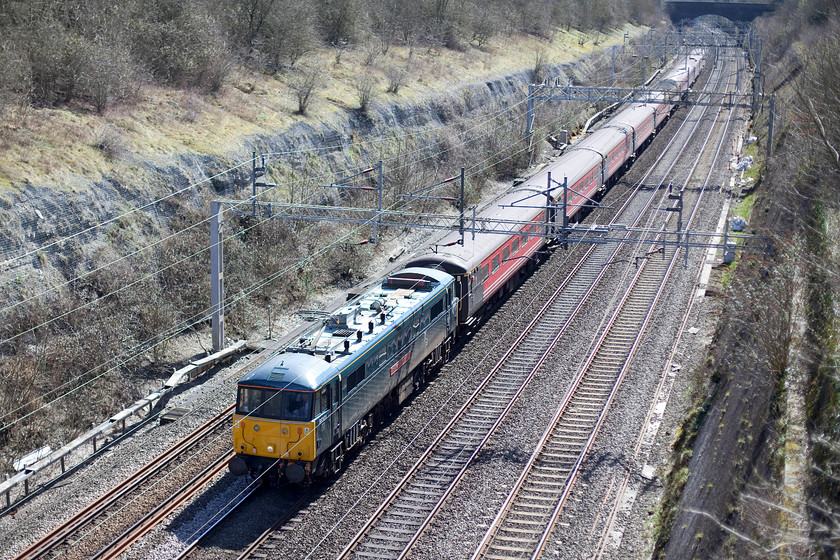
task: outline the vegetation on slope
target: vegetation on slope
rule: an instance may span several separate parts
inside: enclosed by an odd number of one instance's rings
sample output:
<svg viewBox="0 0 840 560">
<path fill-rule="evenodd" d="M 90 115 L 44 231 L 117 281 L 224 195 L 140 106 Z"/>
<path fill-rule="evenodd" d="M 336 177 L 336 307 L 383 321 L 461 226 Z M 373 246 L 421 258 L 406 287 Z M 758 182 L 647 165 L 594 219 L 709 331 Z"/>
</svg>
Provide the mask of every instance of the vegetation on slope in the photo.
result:
<svg viewBox="0 0 840 560">
<path fill-rule="evenodd" d="M 756 26 L 764 42 L 765 92 L 776 96 L 775 138 L 767 139 L 767 110 L 754 115 L 752 133 L 758 135 L 762 160 L 769 140 L 774 154 L 761 164 L 763 173 L 755 195 L 749 228 L 773 239 L 777 252 L 769 259 L 741 258 L 731 284 L 725 287 L 724 316 L 716 331 L 706 366 L 695 373 L 693 396 L 696 406 L 681 429 L 668 479 L 668 493 L 660 515 L 658 551 L 661 556 L 707 558 L 836 557 L 840 526 L 840 416 L 836 301 L 840 295 L 840 264 L 836 234 L 840 211 L 840 197 L 836 188 L 840 174 L 840 15 L 836 1 L 785 2 L 778 12 L 759 21 Z M 798 390 L 794 376 L 805 375 L 807 420 L 805 446 L 789 445 L 798 411 L 787 408 L 796 402 L 786 392 Z M 797 465 L 801 458 L 787 455 L 798 451 L 805 458 L 804 488 L 793 488 L 788 466 Z M 796 299 L 804 299 L 804 317 L 798 317 Z M 797 337 L 800 322 L 805 325 L 805 337 Z"/>
</svg>

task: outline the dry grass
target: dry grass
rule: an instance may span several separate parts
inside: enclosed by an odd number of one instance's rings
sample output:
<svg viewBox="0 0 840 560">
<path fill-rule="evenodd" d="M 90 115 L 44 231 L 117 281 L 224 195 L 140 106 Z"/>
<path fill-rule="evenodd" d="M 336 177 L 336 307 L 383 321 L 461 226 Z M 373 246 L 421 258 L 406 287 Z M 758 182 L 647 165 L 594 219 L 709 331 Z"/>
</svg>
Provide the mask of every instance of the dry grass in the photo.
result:
<svg viewBox="0 0 840 560">
<path fill-rule="evenodd" d="M 17 111 L 13 118 L 3 118 L 0 127 L 0 189 L 11 189 L 23 183 L 48 184 L 57 189 L 68 188 L 80 178 L 99 179 L 103 173 L 117 173 L 129 180 L 136 172 L 138 160 L 155 161 L 185 152 L 219 155 L 236 151 L 243 137 L 251 134 L 279 132 L 299 121 L 317 123 L 337 119 L 341 111 L 358 106 L 358 93 L 352 82 L 368 56 L 362 48 L 343 52 L 338 65 L 334 50 L 326 48 L 309 55 L 307 62 L 313 66 L 323 68 L 326 87 L 318 91 L 305 116 L 298 115 L 295 94 L 286 82 L 293 77 L 280 74 L 274 77 L 238 69 L 216 95 L 205 96 L 189 91 L 144 87 L 136 103 L 110 109 L 101 115 L 83 110 L 53 109 L 33 109 L 22 115 Z M 616 30 L 605 38 L 601 33 L 598 47 L 593 46 L 593 37 L 587 37 L 582 46 L 579 32 L 559 32 L 551 42 L 527 36 L 499 36 L 478 49 L 469 47 L 463 51 L 415 49 L 412 54 L 406 47 L 393 47 L 365 71 L 379 78 L 382 90 L 376 98 L 408 103 L 457 85 L 532 68 L 536 52 L 544 52 L 549 63 L 568 62 L 595 48 L 606 48 L 621 42 L 625 29 L 635 36 L 645 31 L 641 28 L 629 27 Z M 397 95 L 385 93 L 387 68 L 411 67 Z M 108 140 L 116 144 L 101 144 L 103 131 L 108 131 Z"/>
</svg>

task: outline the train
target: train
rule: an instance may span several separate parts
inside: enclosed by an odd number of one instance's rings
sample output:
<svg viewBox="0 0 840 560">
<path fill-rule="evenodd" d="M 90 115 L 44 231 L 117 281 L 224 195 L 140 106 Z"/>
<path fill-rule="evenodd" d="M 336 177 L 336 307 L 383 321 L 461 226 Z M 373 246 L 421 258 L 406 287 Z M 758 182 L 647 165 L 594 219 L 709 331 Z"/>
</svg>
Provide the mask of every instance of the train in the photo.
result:
<svg viewBox="0 0 840 560">
<path fill-rule="evenodd" d="M 505 232 L 471 236 L 452 232 L 434 246 L 411 257 L 403 269 L 380 280 L 322 319 L 282 352 L 261 363 L 239 381 L 233 423 L 233 444 L 235 455 L 228 464 L 230 473 L 302 485 L 340 471 L 348 453 L 362 445 L 379 423 L 414 392 L 434 369 L 447 360 L 457 342 L 496 301 L 515 288 L 539 260 L 558 221 L 558 208 L 565 208 L 567 221 L 578 221 L 645 147 L 672 112 L 679 96 L 663 95 L 652 102 L 633 103 L 617 112 L 602 127 L 576 143 L 555 161 L 477 213 L 476 220 L 518 224 Z M 704 51 L 696 49 L 657 83 L 659 89 L 680 93 L 691 87 L 705 63 Z M 556 204 L 565 196 L 564 207 Z"/>
</svg>

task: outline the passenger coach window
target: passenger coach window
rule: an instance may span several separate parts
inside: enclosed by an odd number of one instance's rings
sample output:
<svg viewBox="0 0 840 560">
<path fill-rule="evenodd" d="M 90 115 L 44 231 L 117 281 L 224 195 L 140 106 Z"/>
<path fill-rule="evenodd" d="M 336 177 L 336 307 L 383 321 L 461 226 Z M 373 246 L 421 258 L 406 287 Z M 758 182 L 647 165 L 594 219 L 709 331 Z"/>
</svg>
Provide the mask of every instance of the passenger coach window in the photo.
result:
<svg viewBox="0 0 840 560">
<path fill-rule="evenodd" d="M 513 240 L 512 245 L 512 253 L 515 254 L 519 251 L 520 243 L 518 238 Z"/>
<path fill-rule="evenodd" d="M 284 393 L 283 420 L 306 421 L 310 420 L 311 406 L 311 393 L 305 393 L 294 391 L 290 391 Z"/>
<path fill-rule="evenodd" d="M 500 265 L 500 261 L 499 256 L 494 256 L 492 260 L 492 272 L 494 272 L 498 269 Z"/>
<path fill-rule="evenodd" d="M 504 261 L 508 259 L 510 255 L 510 250 L 508 247 L 504 247 L 503 249 L 502 256 L 502 260 Z"/>
</svg>

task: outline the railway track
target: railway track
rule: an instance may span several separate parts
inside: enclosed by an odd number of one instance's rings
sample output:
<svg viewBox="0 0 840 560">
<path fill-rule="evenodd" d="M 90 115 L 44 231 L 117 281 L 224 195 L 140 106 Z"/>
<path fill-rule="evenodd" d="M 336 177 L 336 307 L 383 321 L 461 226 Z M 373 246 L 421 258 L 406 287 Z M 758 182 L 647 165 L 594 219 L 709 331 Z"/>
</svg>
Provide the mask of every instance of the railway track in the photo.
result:
<svg viewBox="0 0 840 560">
<path fill-rule="evenodd" d="M 595 544 L 593 558 L 603 558 L 607 553 L 607 549 L 618 547 L 624 530 L 619 528 L 622 521 L 618 519 L 622 513 L 627 514 L 625 495 L 636 496 L 639 492 L 639 488 L 629 489 L 633 484 L 632 479 L 639 474 L 632 466 L 645 464 L 653 443 L 656 430 L 647 428 L 640 431 L 633 449 L 629 468 L 619 476 L 609 509 L 605 512 L 603 527 L 598 533 L 597 540 Z M 662 371 L 643 426 L 650 426 L 654 417 L 662 413 L 669 399 L 675 379 L 672 369 L 677 351 L 676 341 Z M 722 125 L 723 130 L 713 156 L 714 160 L 719 159 L 727 133 L 731 127 L 734 110 L 729 109 Z M 691 298 L 684 312 L 675 340 L 678 341 L 682 338 L 695 303 L 695 298 Z M 704 179 L 701 193 L 710 185 L 712 164 Z M 693 222 L 698 206 L 696 202 L 688 221 L 689 225 Z M 700 260 L 695 274 L 699 278 L 704 262 Z M 718 121 L 723 110 L 719 109 Z M 738 57 L 738 66 L 743 65 Z M 727 205 L 723 211 L 725 216 Z M 743 70 L 739 67 L 737 71 Z"/>
<path fill-rule="evenodd" d="M 208 523 L 203 531 L 192 539 L 184 549 L 176 556 L 174 560 L 181 560 L 200 556 L 201 550 L 201 546 L 208 536 L 212 534 L 218 526 L 227 520 L 236 512 L 238 507 L 245 503 L 260 487 L 259 481 L 252 481 L 250 485 L 243 490 L 237 498 L 237 500 L 221 511 L 212 519 Z M 304 497 L 288 510 L 281 518 L 285 522 L 304 501 Z"/>
<path fill-rule="evenodd" d="M 479 386 L 461 409 L 337 558 L 404 558 L 513 406 L 519 396 L 559 342 L 621 249 L 620 244 L 612 246 L 593 245 L 568 277 L 552 295 L 517 340 Z M 653 190 L 639 208 L 632 196 L 618 212 L 619 216 L 631 214 L 630 222 L 636 224 L 663 194 Z"/>
<path fill-rule="evenodd" d="M 116 556 L 192 495 L 225 467 L 226 461 L 232 454 L 225 438 L 229 429 L 233 407 L 229 407 L 151 462 L 116 486 L 17 556 L 15 560 L 26 560 L 56 558 L 111 558 Z M 151 500 L 158 507 L 148 507 Z M 216 446 L 208 445 L 208 441 L 215 442 Z"/>
<path fill-rule="evenodd" d="M 523 472 L 473 557 L 498 560 L 510 558 L 538 558 L 543 550 L 578 472 L 604 420 L 643 334 L 676 260 L 676 254 L 672 250 L 667 259 L 647 259 L 642 263 L 592 352 L 578 374 Z"/>
<path fill-rule="evenodd" d="M 305 491 L 295 503 L 288 507 L 278 519 L 238 556 L 236 560 L 245 560 L 256 557 L 262 558 L 265 556 L 260 556 L 260 551 L 274 551 L 283 550 L 282 535 L 279 531 L 303 505 L 311 499 L 311 491 Z"/>
<path fill-rule="evenodd" d="M 643 259 L 620 303 L 581 369 L 517 481 L 470 560 L 489 559 L 498 560 L 526 558 L 536 560 L 544 551 L 586 457 L 601 427 L 639 345 L 652 314 L 678 258 L 679 252 L 669 248 L 650 245 L 645 254 L 651 257 Z M 708 175 L 692 201 L 686 229 L 691 226 L 708 182 Z M 716 159 L 725 134 L 721 133 L 715 152 Z M 712 135 L 712 126 L 704 142 L 704 150 Z M 664 258 L 652 257 L 659 252 Z M 696 162 L 691 173 L 697 168 Z"/>
<path fill-rule="evenodd" d="M 224 470 L 228 461 L 234 456 L 232 452 L 223 453 L 188 482 L 177 490 L 168 498 L 151 510 L 133 525 L 93 556 L 90 560 L 110 560 L 119 556 L 160 522 L 191 498 L 214 478 Z"/>
<path fill-rule="evenodd" d="M 539 324 L 535 319 L 442 433 L 337 558 L 405 558 L 474 459 L 513 405 L 518 396 L 548 356 L 574 317 L 574 313 L 560 314 L 566 322 Z M 563 292 L 562 302 L 574 301 L 581 306 L 601 276 L 586 276 L 596 268 L 602 273 L 619 252 L 619 247 L 610 250 L 603 247 L 591 249 L 571 277 L 584 281 L 581 287 L 568 280 L 551 298 Z M 604 384 L 609 384 L 609 374 L 596 381 L 598 374 L 593 374 L 584 382 L 580 380 L 575 406 L 581 406 L 584 415 L 592 415 L 594 409 L 586 401 L 595 402 L 605 394 L 614 398 L 616 383 L 605 392 Z M 643 258 L 633 285 L 640 287 L 655 279 L 659 294 L 668 274 L 663 270 L 654 270 L 661 266 L 671 269 L 673 254 L 661 264 L 651 264 L 649 258 Z M 627 323 L 626 314 L 611 323 L 610 333 L 622 332 L 624 341 L 634 345 L 640 335 L 639 324 Z M 640 210 L 630 210 L 634 197 L 629 198 L 618 215 L 634 213 L 633 224 L 638 223 L 658 195 L 655 188 Z M 645 308 L 645 304 L 638 301 L 641 293 L 650 294 L 649 285 L 647 290 L 627 291 L 635 295 L 616 310 Z M 605 343 L 600 359 L 610 365 L 623 351 Z M 530 329 L 540 334 L 533 337 L 534 346 L 522 345 L 523 353 L 517 354 L 516 350 L 523 338 L 532 338 Z M 603 406 L 595 416 L 599 425 L 609 405 Z M 545 307 L 554 305 L 551 299 L 540 312 L 542 317 L 550 316 Z M 655 247 L 651 247 L 646 254 L 661 252 Z M 595 431 L 587 434 L 586 441 L 594 439 Z M 699 125 L 699 117 L 689 129 L 696 129 Z M 571 437 L 581 438 L 577 430 Z"/>
<path fill-rule="evenodd" d="M 595 283 L 591 273 L 581 263 L 553 294 L 442 432 L 412 468 L 339 558 L 396 558 L 409 549 L 462 476 L 471 462 L 507 414 L 516 400 L 582 306 Z M 559 297 L 568 290 L 578 290 L 583 287 L 576 299 Z M 602 266 L 598 274 L 604 274 Z"/>
</svg>

